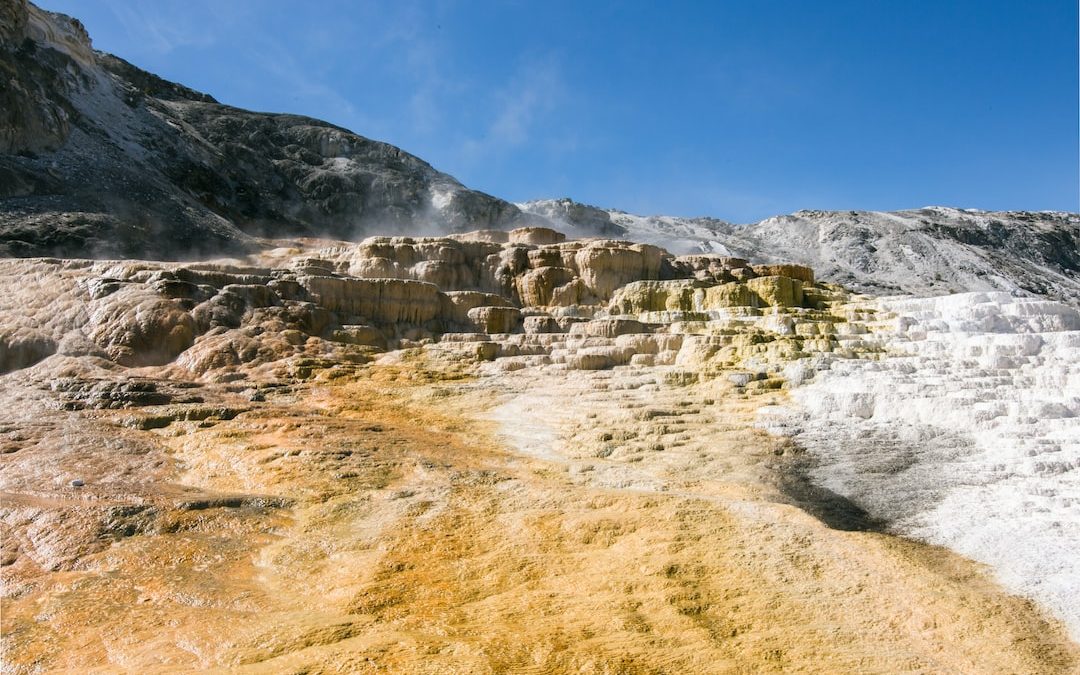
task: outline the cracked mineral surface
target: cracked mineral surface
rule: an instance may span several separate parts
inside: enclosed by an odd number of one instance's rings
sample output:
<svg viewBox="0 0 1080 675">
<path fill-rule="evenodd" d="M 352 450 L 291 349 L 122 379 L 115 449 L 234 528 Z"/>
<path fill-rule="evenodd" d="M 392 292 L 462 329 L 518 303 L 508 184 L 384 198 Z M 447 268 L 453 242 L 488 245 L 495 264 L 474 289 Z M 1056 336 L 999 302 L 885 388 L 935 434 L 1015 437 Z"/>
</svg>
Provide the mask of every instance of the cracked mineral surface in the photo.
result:
<svg viewBox="0 0 1080 675">
<path fill-rule="evenodd" d="M 532 228 L 428 238 L 380 237 L 357 243 L 290 241 L 245 258 L 191 263 L 28 258 L 0 262 L 4 420 L 1 430 L 4 666 L 8 672 L 215 670 L 241 672 L 1074 672 L 1080 664 L 1070 598 L 1075 596 L 1075 455 L 1077 311 L 1065 305 L 989 293 L 907 301 L 854 295 L 797 265 L 757 265 L 719 255 L 672 256 L 658 247 L 611 240 L 568 240 L 552 230 Z"/>
</svg>

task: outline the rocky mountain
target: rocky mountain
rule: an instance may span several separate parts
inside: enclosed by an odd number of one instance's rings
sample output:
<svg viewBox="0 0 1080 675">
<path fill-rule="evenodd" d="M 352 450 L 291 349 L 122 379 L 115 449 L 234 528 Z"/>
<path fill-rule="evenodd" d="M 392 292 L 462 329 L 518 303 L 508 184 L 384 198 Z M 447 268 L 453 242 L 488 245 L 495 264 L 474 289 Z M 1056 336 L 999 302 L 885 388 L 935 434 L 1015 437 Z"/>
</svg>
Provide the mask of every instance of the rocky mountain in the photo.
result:
<svg viewBox="0 0 1080 675">
<path fill-rule="evenodd" d="M 938 207 L 892 212 L 864 211 L 802 211 L 741 226 L 714 219 L 632 215 L 625 212 L 582 205 L 567 199 L 524 202 L 517 206 L 569 231 L 614 232 L 633 240 L 656 244 L 678 253 L 705 252 L 739 256 L 758 262 L 792 261 L 813 267 L 825 279 L 868 293 L 932 295 L 965 291 L 1001 290 L 1012 293 L 1042 295 L 1075 304 L 1080 302 L 1080 214 L 1059 212 L 996 212 Z"/>
<path fill-rule="evenodd" d="M 0 254 L 176 259 L 254 250 L 265 237 L 321 236 L 355 241 L 369 234 L 432 234 L 536 225 L 554 227 L 574 237 L 628 238 L 679 253 L 703 252 L 736 255 L 758 263 L 792 261 L 814 267 L 823 278 L 864 292 L 929 294 L 981 290 L 1036 294 L 1075 303 L 1080 296 L 1080 215 L 1067 213 L 989 212 L 935 207 L 891 213 L 866 211 L 803 211 L 741 226 L 712 218 L 644 217 L 562 199 L 513 204 L 473 190 L 400 149 L 308 117 L 250 112 L 218 103 L 212 97 L 160 78 L 109 54 L 95 51 L 83 26 L 75 19 L 38 9 L 24 0 L 0 0 L 0 67 L 7 82 L 0 99 Z"/>
<path fill-rule="evenodd" d="M 148 257 L 168 259 L 250 249 L 261 236 L 322 236 L 339 239 L 354 238 L 376 231 L 460 230 L 514 225 L 522 218 L 516 207 L 504 201 L 469 189 L 413 155 L 324 122 L 295 115 L 250 112 L 221 104 L 209 96 L 159 78 L 111 55 L 96 51 L 80 21 L 42 10 L 22 0 L 0 0 L 0 72 L 5 83 L 0 97 L 0 254 Z"/>
</svg>

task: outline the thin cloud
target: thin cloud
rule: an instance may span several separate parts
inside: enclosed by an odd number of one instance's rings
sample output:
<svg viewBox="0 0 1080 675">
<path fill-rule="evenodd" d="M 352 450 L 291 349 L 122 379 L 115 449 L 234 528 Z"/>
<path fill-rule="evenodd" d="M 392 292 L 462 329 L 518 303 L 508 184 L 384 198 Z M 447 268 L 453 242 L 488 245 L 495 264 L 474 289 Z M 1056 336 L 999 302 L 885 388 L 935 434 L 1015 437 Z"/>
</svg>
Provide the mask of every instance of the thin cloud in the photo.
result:
<svg viewBox="0 0 1080 675">
<path fill-rule="evenodd" d="M 133 45 L 140 45 L 142 50 L 160 55 L 167 54 L 180 47 L 207 47 L 213 45 L 218 39 L 217 28 L 202 21 L 196 21 L 192 18 L 202 16 L 204 12 L 194 10 L 189 6 L 183 9 L 162 3 L 153 3 L 150 7 L 114 2 L 109 5 L 110 10 L 127 32 Z"/>
<path fill-rule="evenodd" d="M 518 71 L 506 85 L 493 97 L 495 113 L 482 137 L 467 139 L 463 144 L 463 153 L 474 159 L 482 159 L 529 143 L 538 127 L 556 110 L 565 98 L 567 90 L 560 68 L 552 59 L 529 63 Z"/>
</svg>

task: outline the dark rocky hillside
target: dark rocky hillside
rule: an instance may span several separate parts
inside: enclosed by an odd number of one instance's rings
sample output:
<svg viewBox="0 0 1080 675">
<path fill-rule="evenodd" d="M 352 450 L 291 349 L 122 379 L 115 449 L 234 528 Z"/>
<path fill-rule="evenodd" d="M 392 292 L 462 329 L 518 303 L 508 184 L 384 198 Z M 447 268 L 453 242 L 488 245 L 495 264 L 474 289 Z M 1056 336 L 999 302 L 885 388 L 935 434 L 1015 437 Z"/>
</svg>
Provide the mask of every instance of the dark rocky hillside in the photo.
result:
<svg viewBox="0 0 1080 675">
<path fill-rule="evenodd" d="M 522 216 L 513 204 L 465 188 L 458 181 L 394 146 L 374 141 L 322 121 L 294 115 L 257 113 L 222 105 L 209 96 L 159 78 L 116 57 L 92 49 L 89 36 L 78 20 L 38 9 L 22 0 L 0 0 L 0 175 L 0 255 L 118 256 L 168 259 L 250 249 L 258 237 L 319 235 L 350 239 L 374 232 L 503 228 L 522 223 Z"/>
</svg>

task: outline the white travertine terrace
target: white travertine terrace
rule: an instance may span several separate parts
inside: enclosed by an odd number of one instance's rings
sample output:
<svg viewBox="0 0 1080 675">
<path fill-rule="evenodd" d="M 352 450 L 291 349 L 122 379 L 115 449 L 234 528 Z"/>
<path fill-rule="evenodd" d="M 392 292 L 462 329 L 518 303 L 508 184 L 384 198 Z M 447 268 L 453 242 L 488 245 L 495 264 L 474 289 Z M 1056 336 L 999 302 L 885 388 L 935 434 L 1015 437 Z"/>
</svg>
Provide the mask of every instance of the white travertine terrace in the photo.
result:
<svg viewBox="0 0 1080 675">
<path fill-rule="evenodd" d="M 1076 564 L 1080 543 L 1080 313 L 1064 304 L 997 293 L 964 293 L 930 298 L 891 298 L 875 303 L 879 310 L 895 315 L 893 329 L 867 337 L 878 342 L 888 356 L 875 361 L 832 359 L 820 362 L 811 380 L 792 390 L 792 406 L 763 410 L 762 425 L 795 437 L 815 458 L 809 474 L 814 481 L 853 500 L 890 525 L 890 530 L 947 547 L 991 566 L 1005 586 L 1039 601 L 1068 622 L 1074 636 L 1080 635 L 1080 567 Z"/>
</svg>

